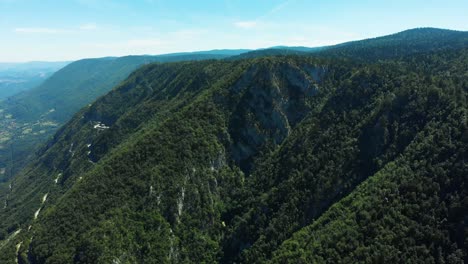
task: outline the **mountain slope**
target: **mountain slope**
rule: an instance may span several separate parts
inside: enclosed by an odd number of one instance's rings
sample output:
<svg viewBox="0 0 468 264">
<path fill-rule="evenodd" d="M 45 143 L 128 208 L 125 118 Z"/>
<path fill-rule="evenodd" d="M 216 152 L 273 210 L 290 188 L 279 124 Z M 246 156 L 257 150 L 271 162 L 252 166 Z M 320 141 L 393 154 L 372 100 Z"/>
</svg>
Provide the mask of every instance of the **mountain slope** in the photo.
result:
<svg viewBox="0 0 468 264">
<path fill-rule="evenodd" d="M 33 152 L 37 144 L 41 144 L 77 111 L 100 96 L 106 93 L 123 80 L 132 72 L 142 65 L 154 62 L 166 62 L 192 60 L 219 59 L 243 52 L 243 50 L 217 50 L 213 51 L 162 55 L 156 56 L 131 56 L 116 58 L 84 59 L 70 64 L 56 73 L 44 82 L 41 86 L 0 102 L 0 115 L 2 119 L 0 123 L 1 134 L 0 145 L 0 170 L 4 173 L 0 173 L 0 180 L 5 180 L 11 177 L 25 165 L 31 152 Z"/>
<path fill-rule="evenodd" d="M 437 109 L 434 116 L 399 157 L 393 162 L 389 163 L 355 190 L 350 195 L 333 206 L 321 217 L 310 225 L 296 233 L 292 238 L 285 242 L 275 254 L 274 262 L 345 262 L 358 260 L 364 262 L 407 262 L 409 258 L 419 262 L 452 263 L 462 263 L 467 261 L 468 236 L 467 213 L 467 168 L 465 162 L 467 152 L 466 89 L 467 54 L 466 49 L 462 52 L 449 53 L 439 57 L 413 58 L 413 63 L 426 64 L 421 74 L 431 73 L 430 78 L 439 81 L 430 85 L 428 107 Z M 465 93 L 451 89 L 458 84 Z M 453 79 L 447 78 L 448 73 L 459 75 Z M 434 99 L 445 104 L 442 109 Z M 452 56 L 450 63 L 446 63 L 447 56 Z"/>
<path fill-rule="evenodd" d="M 459 131 L 458 138 L 452 137 L 453 142 L 457 141 L 460 146 L 465 125 L 461 122 L 455 125 L 447 122 L 451 121 L 450 117 L 459 121 L 466 110 L 466 95 L 464 91 L 466 82 L 466 50 L 459 52 L 412 58 L 405 67 L 402 61 L 395 63 L 387 63 L 354 73 L 348 84 L 344 84 L 336 95 L 330 98 L 320 114 L 309 120 L 304 121 L 273 156 L 264 162 L 251 177 L 251 191 L 240 201 L 247 201 L 239 207 L 245 208 L 242 217 L 233 217 L 233 231 L 225 245 L 228 260 L 239 254 L 238 261 L 248 263 L 271 258 L 271 249 L 277 247 L 294 232 L 312 222 L 328 208 L 352 191 L 357 184 L 383 169 L 385 165 L 403 155 L 410 144 L 422 133 L 428 138 L 441 133 L 437 131 L 426 132 L 426 127 L 435 123 L 448 130 Z M 463 191 L 464 181 L 454 180 L 461 185 L 450 185 L 454 190 L 462 202 L 466 195 Z M 446 258 L 452 249 L 446 245 L 441 249 Z M 441 190 L 441 200 L 452 199 Z M 419 241 L 419 246 L 432 241 L 428 239 Z M 417 162 L 413 157 L 408 157 L 406 163 Z M 433 226 L 427 232 L 437 232 L 439 228 Z M 454 250 L 463 249 L 463 243 L 459 243 Z M 417 65 L 430 65 L 434 68 L 426 69 Z M 432 179 L 438 184 L 443 185 L 442 179 Z M 453 149 L 444 153 L 455 153 L 462 150 Z M 447 72 L 455 75 L 447 79 Z M 388 252 L 388 257 L 394 257 L 392 252 Z M 429 72 L 432 79 L 425 79 Z M 290 255 L 284 254 L 283 261 Z M 419 228 L 416 221 L 413 228 Z M 313 254 L 303 254 L 310 257 L 309 262 Z M 336 259 L 332 262 L 347 261 Z M 303 241 L 302 246 L 306 245 L 308 241 Z M 367 208 L 375 204 L 366 204 Z M 304 247 L 298 247 L 299 253 Z M 424 210 L 416 212 L 423 214 Z M 439 215 L 441 221 L 445 218 Z M 448 240 L 454 242 L 454 237 Z"/>
<path fill-rule="evenodd" d="M 118 184 L 123 194 L 127 192 L 121 187 L 133 185 L 126 183 L 132 170 L 138 167 L 141 175 L 141 188 L 128 190 L 135 199 L 132 204 L 145 204 L 151 199 L 160 212 L 156 217 L 173 230 L 174 239 L 184 241 L 177 248 L 181 258 L 198 259 L 217 259 L 219 239 L 211 236 L 220 232 L 222 222 L 219 218 L 223 206 L 221 194 L 240 181 L 243 173 L 238 169 L 232 169 L 226 165 L 228 152 L 236 152 L 236 145 L 230 143 L 229 123 L 230 119 L 245 118 L 245 113 L 229 114 L 224 107 L 234 110 L 253 103 L 251 92 L 257 91 L 255 86 L 243 85 L 246 81 L 256 86 L 263 80 L 269 83 L 274 81 L 288 90 L 278 90 L 267 85 L 262 89 L 277 93 L 274 106 L 289 96 L 291 105 L 285 104 L 269 117 L 262 111 L 253 113 L 259 129 L 254 135 L 249 127 L 234 131 L 247 140 L 253 136 L 258 140 L 273 138 L 275 134 L 261 132 L 274 130 L 280 132 L 286 125 L 279 115 L 291 107 L 306 107 L 304 99 L 313 97 L 315 89 L 314 80 L 311 76 L 314 63 L 297 59 L 289 62 L 269 61 L 214 62 L 147 66 L 131 76 L 127 84 L 120 87 L 77 116 L 64 131 L 60 131 L 35 169 L 30 170 L 37 182 L 33 188 L 38 198 L 49 192 L 48 203 L 53 203 L 55 194 L 50 191 L 55 189 L 54 178 L 61 173 L 59 181 L 65 188 L 87 182 L 88 176 L 79 176 L 83 170 L 95 166 L 88 159 L 98 164 L 89 173 L 97 173 L 89 178 L 101 182 L 101 184 L 90 183 L 82 186 L 88 191 L 76 191 L 82 195 L 89 192 L 106 193 L 105 189 L 91 190 L 98 186 L 116 190 L 113 184 Z M 121 206 L 119 200 L 127 196 L 109 196 L 111 204 L 103 200 L 101 205 L 86 198 L 86 204 L 99 207 L 92 208 L 79 208 L 80 202 L 75 202 L 74 187 L 69 192 L 71 204 L 55 212 L 68 215 L 69 208 L 99 226 L 101 221 L 84 216 L 90 214 L 97 216 L 103 213 L 122 213 L 116 209 Z M 14 183 L 8 207 L 11 220 L 20 218 L 14 204 L 31 184 L 18 180 L 32 177 L 26 173 Z M 73 253 L 68 246 L 52 254 L 42 251 L 39 239 L 35 248 L 38 262 L 45 258 L 66 261 Z M 108 146 L 127 137 L 116 135 L 123 131 L 117 127 L 128 120 L 136 123 L 133 127 L 142 126 L 137 132 L 113 150 Z M 179 110 L 165 118 L 149 113 L 144 109 L 157 111 L 159 95 L 162 103 L 172 105 Z M 211 254 L 197 257 L 195 247 L 214 247 Z M 192 245 L 187 235 L 208 239 L 206 245 Z M 270 67 L 292 71 L 287 76 L 270 75 Z M 260 149 L 262 145 L 254 146 L 246 153 L 241 153 L 240 157 L 247 157 Z M 98 132 L 93 127 L 98 121 L 111 128 Z M 233 105 L 225 104 L 224 99 L 238 96 Z M 74 124 L 80 125 L 80 132 L 69 135 Z M 194 233 L 195 227 L 205 226 L 206 232 Z M 75 242 L 83 243 L 87 236 L 84 232 Z M 55 239 L 64 239 L 52 230 L 42 235 L 54 234 Z M 109 249 L 101 247 L 103 257 L 117 252 L 104 253 Z M 309 73 L 304 72 L 298 65 L 308 65 Z M 278 123 L 265 122 L 264 117 L 273 120 L 280 118 Z M 108 167 L 103 171 L 99 170 L 103 161 Z M 183 214 L 187 219 L 180 219 L 184 207 L 189 211 Z M 103 154 L 107 154 L 101 160 L 102 146 L 107 146 Z M 114 175 L 112 179 L 102 173 L 106 171 Z M 93 258 L 86 251 L 81 258 Z M 205 223 L 203 215 L 211 219 L 209 223 Z M 189 101 L 184 97 L 198 95 Z M 41 227 L 34 225 L 32 229 L 39 231 Z M 35 201 L 31 208 L 41 206 Z M 183 67 L 183 72 L 177 73 L 178 67 Z M 181 202 L 182 196 L 187 196 L 187 200 Z M 118 102 L 128 102 L 128 108 L 123 104 Z M 153 197 L 147 197 L 148 193 L 154 193 Z M 146 185 L 147 179 L 154 184 Z M 121 110 L 115 112 L 117 104 Z M 74 182 L 83 177 L 79 184 Z M 166 256 L 167 251 L 158 253 Z M 57 168 L 48 172 L 48 168 Z M 316 76 L 321 76 L 319 69 Z M 131 102 L 125 98 L 136 100 Z"/>
<path fill-rule="evenodd" d="M 363 40 L 348 42 L 332 46 L 325 47 L 319 53 L 322 55 L 337 57 L 371 61 L 379 60 L 403 58 L 409 55 L 427 52 L 432 52 L 448 50 L 455 50 L 468 47 L 468 32 L 464 31 L 458 31 L 434 28 L 416 28 L 386 36 Z"/>
<path fill-rule="evenodd" d="M 420 52 L 404 58 L 353 63 L 349 60 L 324 59 L 307 56 L 283 56 L 230 60 L 151 64 L 140 68 L 109 93 L 81 110 L 42 147 L 34 160 L 0 191 L 0 199 L 7 202 L 0 212 L 0 263 L 119 263 L 211 262 L 238 263 L 290 262 L 294 263 L 359 261 L 369 263 L 394 261 L 441 263 L 459 263 L 467 259 L 466 168 L 465 162 L 467 133 L 466 106 L 468 49 L 450 48 L 443 51 Z"/>
<path fill-rule="evenodd" d="M 331 262 L 329 263 L 360 261 L 368 263 L 375 262 L 406 262 L 410 260 L 423 263 L 462 263 L 466 261 L 468 244 L 466 220 L 468 216 L 467 181 L 466 176 L 467 166 L 463 163 L 467 153 L 466 144 L 466 127 L 462 130 L 455 129 L 460 126 L 458 121 L 464 114 L 458 109 L 447 115 L 450 121 L 444 124 L 439 121 L 431 122 L 406 150 L 404 154 L 395 161 L 390 163 L 356 189 L 352 194 L 333 206 L 317 221 L 296 233 L 291 239 L 287 240 L 275 254 L 274 262 L 279 263 L 289 262 L 294 263 Z M 450 139 L 446 137 L 448 131 Z"/>
<path fill-rule="evenodd" d="M 202 52 L 197 53 L 158 55 L 160 56 L 140 56 L 114 57 L 95 59 L 85 59 L 73 63 L 58 72 L 39 87 L 27 93 L 8 99 L 5 105 L 5 111 L 11 114 L 20 120 L 28 121 L 35 120 L 51 109 L 55 109 L 55 111 L 49 114 L 49 119 L 55 121 L 62 122 L 67 120 L 80 108 L 91 102 L 99 96 L 104 94 L 127 77 L 132 72 L 137 68 L 142 65 L 154 62 L 165 62 L 191 60 L 216 59 L 232 55 L 221 50 L 221 54 L 214 53 L 214 51 L 206 54 Z M 236 54 L 237 50 L 232 52 Z"/>
</svg>

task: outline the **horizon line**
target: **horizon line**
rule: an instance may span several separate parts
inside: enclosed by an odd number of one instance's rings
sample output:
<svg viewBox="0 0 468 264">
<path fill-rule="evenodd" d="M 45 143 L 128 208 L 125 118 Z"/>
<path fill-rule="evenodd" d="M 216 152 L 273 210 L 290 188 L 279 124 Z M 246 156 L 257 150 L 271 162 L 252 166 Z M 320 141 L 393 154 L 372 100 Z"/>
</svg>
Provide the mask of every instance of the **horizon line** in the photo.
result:
<svg viewBox="0 0 468 264">
<path fill-rule="evenodd" d="M 16 64 L 39 63 L 71 63 L 82 60 L 89 59 L 119 58 L 133 56 L 155 56 L 174 55 L 181 54 L 179 55 L 194 53 L 199 53 L 217 51 L 222 51 L 245 50 L 247 52 L 259 50 L 274 49 L 275 47 L 294 48 L 308 48 L 312 49 L 319 48 L 330 47 L 343 44 L 352 42 L 368 40 L 395 35 L 401 33 L 408 31 L 422 29 L 430 29 L 451 31 L 462 32 L 468 32 L 467 30 L 461 30 L 445 28 L 441 28 L 428 26 L 422 26 L 420 27 L 411 28 L 396 32 L 380 36 L 355 39 L 347 40 L 347 41 L 324 45 L 314 46 L 309 46 L 285 45 L 279 44 L 272 46 L 252 49 L 244 48 L 217 48 L 201 50 L 183 51 L 178 51 L 166 53 L 144 54 L 136 54 L 116 55 L 112 55 L 97 57 L 84 57 L 76 59 L 53 60 L 49 61 L 45 60 L 36 60 L 14 61 L 0 61 L 0 64 Z"/>
</svg>

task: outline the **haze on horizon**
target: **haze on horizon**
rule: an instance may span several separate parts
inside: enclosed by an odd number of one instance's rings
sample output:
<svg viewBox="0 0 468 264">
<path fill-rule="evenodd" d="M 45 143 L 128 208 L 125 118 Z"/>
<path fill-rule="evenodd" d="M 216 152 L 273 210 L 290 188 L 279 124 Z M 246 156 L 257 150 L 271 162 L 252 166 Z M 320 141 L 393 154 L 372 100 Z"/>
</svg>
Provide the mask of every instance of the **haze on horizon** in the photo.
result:
<svg viewBox="0 0 468 264">
<path fill-rule="evenodd" d="M 441 1 L 416 0 L 411 2 L 402 0 L 388 1 L 370 1 L 360 0 L 351 2 L 342 0 L 323 1 L 287 0 L 257 0 L 189 1 L 145 0 L 138 1 L 100 0 L 43 1 L 33 0 L 0 0 L 0 30 L 2 37 L 2 45 L 0 51 L 0 62 L 51 61 L 69 61 L 83 58 L 148 54 L 154 55 L 167 53 L 219 49 L 253 49 L 269 47 L 278 45 L 315 47 L 380 36 L 418 27 L 433 27 L 468 31 L 468 19 L 465 12 L 468 8 L 468 2 L 459 0 Z"/>
</svg>

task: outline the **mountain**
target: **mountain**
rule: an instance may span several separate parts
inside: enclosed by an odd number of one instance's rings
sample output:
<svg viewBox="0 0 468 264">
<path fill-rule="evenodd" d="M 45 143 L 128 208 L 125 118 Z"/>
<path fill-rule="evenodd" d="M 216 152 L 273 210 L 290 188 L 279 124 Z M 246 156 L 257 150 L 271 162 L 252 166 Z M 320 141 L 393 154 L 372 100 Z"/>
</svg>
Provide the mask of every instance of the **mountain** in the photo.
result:
<svg viewBox="0 0 468 264">
<path fill-rule="evenodd" d="M 22 91 L 28 90 L 37 86 L 62 67 L 66 66 L 70 62 L 29 62 L 25 63 L 0 63 L 0 100 L 18 93 Z"/>
<path fill-rule="evenodd" d="M 266 49 L 275 49 L 286 50 L 304 52 L 318 52 L 325 49 L 326 47 L 327 46 L 319 47 L 313 47 L 295 46 L 274 46 Z"/>
<path fill-rule="evenodd" d="M 236 56 L 244 53 L 252 51 L 248 49 L 214 49 L 216 50 L 201 51 L 187 52 L 183 52 L 167 54 L 163 55 L 165 57 L 175 56 L 188 55 L 216 55 L 217 57 L 230 56 Z"/>
<path fill-rule="evenodd" d="M 274 48 L 260 49 L 251 51 L 227 58 L 229 60 L 245 59 L 252 58 L 257 58 L 269 56 L 276 56 L 297 55 L 301 55 L 306 56 L 310 54 L 310 51 L 306 49 L 298 49 L 282 47 L 276 47 L 278 48 Z"/>
<path fill-rule="evenodd" d="M 365 61 L 358 53 L 355 60 L 347 57 L 295 55 L 147 64 L 135 71 L 108 93 L 76 113 L 35 155 L 31 162 L 5 185 L 0 185 L 0 200 L 5 201 L 0 217 L 0 263 L 176 263 L 181 262 L 208 263 L 288 263 L 361 262 L 462 263 L 468 259 L 468 208 L 466 159 L 468 138 L 467 107 L 468 47 L 457 47 L 457 42 L 443 50 L 426 49 L 401 58 L 397 56 Z M 385 45 L 380 49 L 389 49 L 387 55 L 395 50 Z"/>
<path fill-rule="evenodd" d="M 39 200 L 47 193 L 47 202 L 57 201 L 59 194 L 77 181 L 84 183 L 86 178 L 77 172 L 91 172 L 111 153 L 116 153 L 117 160 L 108 161 L 113 166 L 103 170 L 118 176 L 111 181 L 120 186 L 122 193 L 130 192 L 128 198 L 139 192 L 134 205 L 150 202 L 155 208 L 161 206 L 161 213 L 151 212 L 136 217 L 148 218 L 148 225 L 160 226 L 161 238 L 149 233 L 147 239 L 161 239 L 162 246 L 169 246 L 172 239 L 176 250 L 179 238 L 185 243 L 195 239 L 191 244 L 204 254 L 207 260 L 215 260 L 219 250 L 219 237 L 215 234 L 221 232 L 222 194 L 229 194 L 230 190 L 245 177 L 239 168 L 226 166 L 235 159 L 247 168 L 253 155 L 261 149 L 263 141 L 268 139 L 282 141 L 288 135 L 288 127 L 300 121 L 307 112 L 312 111 L 306 103 L 304 96 L 313 101 L 318 88 L 311 74 L 321 77 L 324 70 L 312 61 L 299 59 L 291 62 L 261 60 L 257 61 L 208 61 L 145 66 L 133 74 L 116 89 L 76 115 L 65 128 L 59 131 L 46 148 L 41 151 L 44 163 L 40 162 L 25 170 L 35 174 L 36 184 L 28 184 L 29 173 L 15 177 L 7 208 L 10 220 L 19 219 L 16 202 L 23 200 L 26 193 L 38 195 Z M 125 169 L 127 165 L 140 171 L 142 177 L 150 177 L 154 183 L 140 185 L 139 190 L 125 190 L 132 185 L 118 181 L 132 180 L 128 173 L 137 172 Z M 271 134 L 267 130 L 263 133 L 252 131 L 250 127 L 239 127 L 239 123 L 253 114 L 257 115 L 259 129 L 275 126 L 279 128 L 277 133 Z M 99 203 L 89 200 L 84 204 L 103 206 L 119 214 L 132 212 L 119 212 L 120 200 L 113 201 L 112 194 L 109 201 Z M 282 91 L 270 86 L 272 80 L 271 67 L 276 70 L 275 76 L 279 76 L 283 70 L 292 72 L 275 81 L 287 84 L 289 88 Z M 94 180 L 101 181 L 100 187 L 115 189 L 107 176 L 95 174 Z M 92 210 L 81 211 L 74 202 L 70 209 L 81 214 L 87 220 L 89 213 L 98 216 L 99 212 Z M 71 256 L 67 245 L 62 253 L 51 257 L 60 263 Z M 164 258 L 169 251 L 154 245 L 154 253 L 162 256 L 146 256 L 155 259 Z M 263 108 L 255 109 L 256 104 L 263 104 L 262 96 L 270 93 L 276 97 L 264 102 Z M 180 257 L 192 258 L 196 251 L 192 251 L 191 246 L 181 244 L 188 255 Z M 83 255 L 81 262 L 108 261 Z M 256 136 L 259 145 L 249 145 L 251 135 Z M 279 105 L 283 98 L 293 98 L 290 104 Z M 194 227 L 203 224 L 207 230 L 198 233 Z M 38 254 L 36 261 L 40 262 L 50 257 Z M 266 93 L 257 94 L 257 85 L 261 85 Z M 191 213 L 184 213 L 184 209 L 199 215 L 190 221 Z M 301 64 L 309 70 L 306 74 L 296 66 Z M 277 104 L 279 108 L 272 114 L 267 113 Z M 197 245 L 198 239 L 207 240 L 204 244 Z M 32 201 L 31 208 L 39 207 L 36 201 Z M 291 115 L 291 121 L 287 120 L 286 114 Z M 161 162 L 160 168 L 152 166 Z M 67 219 L 64 223 L 75 225 Z M 102 188 L 96 192 L 107 192 Z M 86 195 L 86 189 L 79 192 Z M 58 176 L 57 185 L 53 180 Z M 149 202 L 147 194 L 152 194 Z M 49 232 L 55 236 L 55 230 Z M 166 174 L 173 176 L 166 179 Z M 134 235 L 132 230 L 128 235 Z"/>
<path fill-rule="evenodd" d="M 65 61 L 54 62 L 36 61 L 32 61 L 30 62 L 26 62 L 10 63 L 0 62 L 0 72 L 18 72 L 39 71 L 56 71 L 70 63 L 71 62 Z"/>
<path fill-rule="evenodd" d="M 215 50 L 202 52 L 182 53 L 153 56 L 138 56 L 112 57 L 80 60 L 72 63 L 57 72 L 45 81 L 38 87 L 6 99 L 0 105 L 0 181 L 7 179 L 19 171 L 28 160 L 28 156 L 34 151 L 36 145 L 43 143 L 49 137 L 77 111 L 112 89 L 116 85 L 123 80 L 133 71 L 142 65 L 154 62 L 169 62 L 189 60 L 221 59 L 230 56 L 239 54 L 245 50 Z"/>
<path fill-rule="evenodd" d="M 458 49 L 468 46 L 468 32 L 433 28 L 416 28 L 386 36 L 362 40 L 347 42 L 330 46 L 316 47 L 312 48 L 308 47 L 299 47 L 279 46 L 251 51 L 233 57 L 234 59 L 253 58 L 267 56 L 290 55 L 306 55 L 323 57 L 342 58 L 346 58 L 354 60 L 367 61 L 383 60 L 388 59 L 403 58 L 406 56 L 426 52 L 451 49 Z"/>
<path fill-rule="evenodd" d="M 8 99 L 4 104 L 5 110 L 18 119 L 29 121 L 38 119 L 41 115 L 45 114 L 51 109 L 56 109 L 49 117 L 55 121 L 62 122 L 68 119 L 79 109 L 99 96 L 104 94 L 117 84 L 127 77 L 130 73 L 140 66 L 146 64 L 154 62 L 168 62 L 190 60 L 218 59 L 242 52 L 242 50 L 221 50 L 219 51 L 212 51 L 188 53 L 180 53 L 152 56 L 139 56 L 111 57 L 96 59 L 85 59 L 72 63 L 55 74 L 42 85 L 26 93 Z"/>
<path fill-rule="evenodd" d="M 426 52 L 464 48 L 468 45 L 468 32 L 433 28 L 416 28 L 386 36 L 363 40 L 348 42 L 332 46 L 324 47 L 322 54 L 335 57 L 375 61 L 380 60 L 398 58 L 403 58 L 409 55 Z"/>
<path fill-rule="evenodd" d="M 37 144 L 42 143 L 79 109 L 105 93 L 122 80 L 131 72 L 143 64 L 153 62 L 166 62 L 186 60 L 221 59 L 238 59 L 255 58 L 269 56 L 292 55 L 344 58 L 369 62 L 377 60 L 400 58 L 417 53 L 465 47 L 468 43 L 468 33 L 464 32 L 430 28 L 419 28 L 373 39 L 345 43 L 333 46 L 315 48 L 278 46 L 268 49 L 261 49 L 253 51 L 245 50 L 219 50 L 177 53 L 155 56 L 131 56 L 119 58 L 109 58 L 82 60 L 59 72 L 40 87 L 11 98 L 0 104 L 0 113 L 3 117 L 0 127 L 2 131 L 0 141 L 0 180 L 6 180 L 22 168 L 28 161 L 28 156 Z"/>
</svg>

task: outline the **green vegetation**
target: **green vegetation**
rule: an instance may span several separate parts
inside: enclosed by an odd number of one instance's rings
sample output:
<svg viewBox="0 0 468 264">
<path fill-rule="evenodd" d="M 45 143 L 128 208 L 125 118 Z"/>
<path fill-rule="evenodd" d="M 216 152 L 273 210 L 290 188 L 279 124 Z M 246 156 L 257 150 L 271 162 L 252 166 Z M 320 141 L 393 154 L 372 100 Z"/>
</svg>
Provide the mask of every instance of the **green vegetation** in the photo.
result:
<svg viewBox="0 0 468 264">
<path fill-rule="evenodd" d="M 245 50 L 214 50 L 205 52 L 181 53 L 153 56 L 140 56 L 114 57 L 94 59 L 86 59 L 74 62 L 55 73 L 38 87 L 0 101 L 0 107 L 3 111 L 0 115 L 0 131 L 9 135 L 9 140 L 0 141 L 0 168 L 6 168 L 6 172 L 0 176 L 0 181 L 6 181 L 25 166 L 38 146 L 43 143 L 56 132 L 59 127 L 67 121 L 80 109 L 106 93 L 126 78 L 132 72 L 142 65 L 154 62 L 167 62 L 212 59 L 219 59 L 245 52 Z M 23 134 L 24 129 L 30 130 L 34 133 Z"/>
<path fill-rule="evenodd" d="M 37 152 L 34 160 L 9 182 L 10 186 L 0 185 L 0 201 L 7 201 L 0 214 L 0 263 L 190 263 L 330 263 L 353 262 L 376 263 L 399 262 L 422 263 L 462 263 L 468 259 L 468 209 L 466 156 L 468 139 L 467 107 L 468 67 L 467 41 L 461 47 L 456 40 L 453 47 L 427 48 L 401 59 L 379 39 L 375 45 L 366 40 L 372 48 L 382 44 L 383 59 L 363 58 L 352 49 L 342 60 L 326 52 L 310 56 L 300 55 L 253 57 L 248 59 L 212 60 L 144 65 L 134 72 L 123 82 L 89 106 L 82 109 Z M 415 40 L 425 43 L 426 37 L 411 38 L 410 46 L 421 47 Z"/>
<path fill-rule="evenodd" d="M 414 252 L 424 250 L 424 262 L 436 262 L 436 250 L 442 259 L 451 259 L 455 253 L 459 258 L 457 263 L 466 256 L 466 211 L 463 204 L 466 197 L 466 169 L 463 160 L 466 150 L 466 93 L 464 89 L 467 80 L 465 75 L 467 55 L 464 51 L 412 58 L 408 62 L 388 63 L 372 66 L 354 73 L 352 79 L 345 82 L 337 94 L 329 99 L 319 115 L 303 122 L 275 154 L 252 175 L 252 187 L 247 189 L 261 194 L 241 207 L 247 209 L 241 218 L 234 218 L 234 232 L 226 243 L 227 250 L 233 255 L 241 253 L 240 260 L 248 263 L 271 258 L 272 249 L 276 248 L 296 231 L 313 222 L 312 228 L 302 231 L 302 238 L 307 234 L 307 240 L 294 239 L 286 244 L 276 260 L 307 263 L 327 261 L 331 263 L 360 261 L 373 262 L 383 258 L 383 262 L 394 261 L 418 261 L 422 257 Z M 354 190 L 355 186 L 367 178 L 374 184 L 384 184 L 383 178 L 395 188 L 371 186 L 372 191 L 360 189 Z M 419 71 L 419 65 L 425 63 L 436 66 L 430 70 L 432 80 L 425 80 L 424 70 Z M 433 204 L 443 207 L 455 206 L 458 215 L 451 219 L 449 211 L 437 211 Z M 424 236 L 415 238 L 413 233 L 406 233 L 396 229 L 404 226 L 408 230 L 424 230 Z M 396 173 L 397 179 L 386 179 L 400 169 L 400 162 L 417 168 Z M 359 213 L 352 208 L 356 203 L 366 208 L 360 212 L 367 218 L 361 221 Z M 453 79 L 447 78 L 446 71 L 460 74 Z M 317 218 L 333 205 L 331 214 Z M 449 59 L 451 63 L 448 70 L 442 62 Z M 439 234 L 439 245 L 431 235 Z M 402 241 L 404 234 L 414 240 Z M 385 236 L 385 240 L 377 244 L 379 236 Z M 420 219 L 431 219 L 431 226 Z M 342 201 L 351 191 L 353 196 Z M 246 244 L 251 244 L 248 249 L 241 248 Z M 248 193 L 244 201 L 253 195 Z M 388 199 L 394 203 L 385 204 Z M 381 179 L 373 181 L 374 176 Z"/>
<path fill-rule="evenodd" d="M 466 47 L 468 40 L 467 32 L 432 28 L 417 28 L 390 35 L 367 40 L 350 42 L 327 47 L 322 54 L 329 56 L 340 58 L 347 58 L 357 60 L 374 61 L 388 59 L 403 59 L 407 56 L 427 52 L 435 52 L 440 51 L 455 50 Z"/>
</svg>

